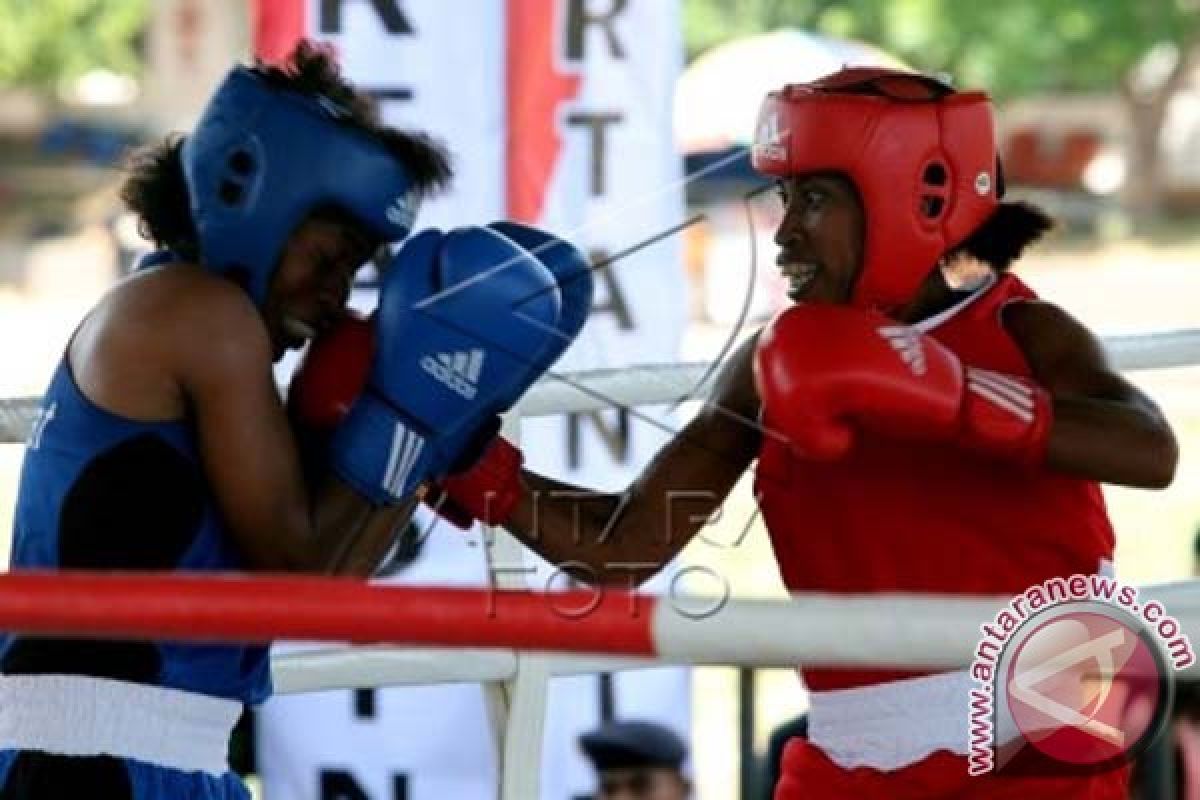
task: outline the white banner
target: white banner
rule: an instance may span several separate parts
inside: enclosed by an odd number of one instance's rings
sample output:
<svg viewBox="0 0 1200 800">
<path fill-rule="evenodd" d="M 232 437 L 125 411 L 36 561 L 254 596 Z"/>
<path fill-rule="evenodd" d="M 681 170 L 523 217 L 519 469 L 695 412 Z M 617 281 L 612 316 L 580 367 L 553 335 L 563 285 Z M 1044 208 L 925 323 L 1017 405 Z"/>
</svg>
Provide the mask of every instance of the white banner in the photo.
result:
<svg viewBox="0 0 1200 800">
<path fill-rule="evenodd" d="M 421 208 L 418 227 L 441 227 L 484 222 L 505 216 L 504 185 L 505 99 L 504 4 L 502 0 L 478 0 L 469 4 L 470 14 L 435 0 L 356 2 L 349 0 L 307 0 L 305 25 L 309 37 L 334 46 L 345 74 L 356 85 L 374 92 L 388 124 L 429 132 L 452 151 L 455 176 L 451 192 Z"/>
<path fill-rule="evenodd" d="M 509 208 L 514 217 L 536 212 L 530 219 L 587 248 L 596 263 L 596 301 L 584 332 L 556 368 L 556 372 L 677 360 L 686 315 L 687 291 L 682 259 L 682 238 L 668 232 L 684 220 L 682 162 L 671 139 L 672 91 L 682 63 L 682 46 L 678 5 L 674 0 L 634 0 L 606 5 L 611 11 L 572 16 L 571 9 L 589 4 L 559 0 L 554 36 L 559 48 L 553 70 L 576 81 L 550 119 L 562 140 L 562 153 L 536 203 L 512 188 L 530 180 L 532 155 L 514 158 L 513 149 L 540 147 L 542 138 L 531 123 L 511 127 Z M 654 409 L 643 408 L 624 414 L 616 412 L 532 420 L 522 428 L 523 440 L 538 444 L 525 450 L 531 467 L 599 488 L 621 489 L 669 437 L 662 427 L 645 421 L 646 416 L 671 429 L 673 422 L 659 419 Z M 537 0 L 521 0 L 513 5 L 542 6 Z"/>
<path fill-rule="evenodd" d="M 601 257 L 633 248 L 683 220 L 680 160 L 671 147 L 671 92 L 683 52 L 676 0 L 635 0 L 608 4 L 574 0 L 474 0 L 466 11 L 432 0 L 260 0 L 259 24 L 283 17 L 301 33 L 334 46 L 350 80 L 376 91 L 389 123 L 430 132 L 453 151 L 456 176 L 450 195 L 422 209 L 417 227 L 480 223 L 507 216 L 544 225 Z M 363 693 L 335 692 L 270 700 L 259 714 L 259 763 L 266 800 L 480 800 L 494 798 L 497 772 L 480 686 L 452 686 Z M 676 360 L 686 303 L 680 240 L 671 236 L 598 270 L 596 306 L 581 339 L 560 364 L 558 370 Z M 527 423 L 521 442 L 532 468 L 588 486 L 622 489 L 666 436 L 652 424 L 608 413 Z M 577 735 L 601 722 L 602 693 L 596 676 L 554 680 L 545 736 L 541 798 L 560 800 L 589 795 L 595 779 L 577 749 Z M 651 669 L 619 676 L 605 689 L 616 714 L 665 721 L 687 738 L 690 688 L 684 671 Z M 400 577 L 406 583 L 483 583 L 487 573 L 477 531 L 469 539 L 445 524 L 435 526 L 417 563 Z M 280 34 L 264 37 L 261 28 L 256 39 L 264 53 L 279 55 Z M 287 2 L 304 2 L 303 9 L 286 9 Z"/>
</svg>

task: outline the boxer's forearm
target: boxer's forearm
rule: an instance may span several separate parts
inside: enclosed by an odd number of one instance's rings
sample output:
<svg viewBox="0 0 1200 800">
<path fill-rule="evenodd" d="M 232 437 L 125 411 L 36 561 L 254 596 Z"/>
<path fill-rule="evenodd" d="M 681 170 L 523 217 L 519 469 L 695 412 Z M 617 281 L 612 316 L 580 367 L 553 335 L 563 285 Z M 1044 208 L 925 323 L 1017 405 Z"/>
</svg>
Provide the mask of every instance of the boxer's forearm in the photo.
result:
<svg viewBox="0 0 1200 800">
<path fill-rule="evenodd" d="M 1172 481 L 1178 460 L 1178 446 L 1168 420 L 1150 397 L 1111 367 L 1099 339 L 1064 310 L 1041 301 L 1012 303 L 1005 308 L 1003 322 L 1020 348 L 1035 380 L 1050 392 L 1054 414 L 1046 449 L 1046 466 L 1063 473 L 1098 481 L 1145 488 L 1163 488 Z"/>
<path fill-rule="evenodd" d="M 326 476 L 314 499 L 306 535 L 290 537 L 303 545 L 290 547 L 283 570 L 344 576 L 369 577 L 388 552 L 396 534 L 410 518 L 419 498 L 413 497 L 396 505 L 376 506 L 364 498 L 352 487 L 331 474 Z M 276 569 L 281 567 L 267 565 L 261 568 Z"/>
<path fill-rule="evenodd" d="M 624 494 L 603 493 L 564 483 L 524 470 L 521 476 L 523 488 L 521 499 L 506 527 L 524 544 L 552 563 L 560 566 L 579 580 L 591 584 L 613 584 L 631 586 L 643 582 L 664 566 L 679 549 L 664 546 L 652 530 L 639 530 L 630 524 L 629 509 L 637 510 L 640 505 L 638 498 L 629 490 Z"/>
<path fill-rule="evenodd" d="M 398 505 L 375 508 L 366 514 L 355 532 L 346 537 L 345 547 L 330 570 L 334 575 L 368 578 L 373 576 L 392 547 L 397 537 L 409 523 L 418 499 L 414 497 Z"/>
<path fill-rule="evenodd" d="M 1051 469 L 1075 476 L 1108 483 L 1144 488 L 1164 488 L 1172 482 L 1178 459 L 1178 446 L 1171 430 L 1154 408 L 1148 409 L 1132 403 L 1084 397 L 1059 396 L 1054 398 L 1054 418 L 1047 449 L 1046 462 Z"/>
</svg>

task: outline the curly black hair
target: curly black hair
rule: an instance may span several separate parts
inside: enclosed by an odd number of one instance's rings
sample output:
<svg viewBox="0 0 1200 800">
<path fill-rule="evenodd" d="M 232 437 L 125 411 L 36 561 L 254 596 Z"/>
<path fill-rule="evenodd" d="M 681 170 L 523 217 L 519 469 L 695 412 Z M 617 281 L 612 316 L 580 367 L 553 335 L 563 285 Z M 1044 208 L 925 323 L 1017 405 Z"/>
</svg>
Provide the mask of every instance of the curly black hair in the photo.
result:
<svg viewBox="0 0 1200 800">
<path fill-rule="evenodd" d="M 343 76 L 329 49 L 303 40 L 281 65 L 256 62 L 252 70 L 272 86 L 310 96 L 326 97 L 344 112 L 343 122 L 373 136 L 406 168 L 413 181 L 413 187 L 425 196 L 447 188 L 453 175 L 450 157 L 445 148 L 426 134 L 398 129 L 383 124 L 374 98 L 351 85 Z M 170 249 L 184 259 L 195 260 L 200 257 L 198 238 L 192 218 L 181 158 L 185 136 L 175 133 L 161 142 L 135 150 L 127 161 L 120 197 L 128 209 L 137 215 L 139 232 L 158 247 Z"/>
<path fill-rule="evenodd" d="M 965 253 L 978 260 L 989 265 L 998 272 L 1006 272 L 1027 247 L 1035 242 L 1055 226 L 1054 220 L 1045 212 L 1036 206 L 1025 202 L 1001 202 L 991 216 L 960 244 L 946 255 L 951 259 L 959 253 Z"/>
</svg>

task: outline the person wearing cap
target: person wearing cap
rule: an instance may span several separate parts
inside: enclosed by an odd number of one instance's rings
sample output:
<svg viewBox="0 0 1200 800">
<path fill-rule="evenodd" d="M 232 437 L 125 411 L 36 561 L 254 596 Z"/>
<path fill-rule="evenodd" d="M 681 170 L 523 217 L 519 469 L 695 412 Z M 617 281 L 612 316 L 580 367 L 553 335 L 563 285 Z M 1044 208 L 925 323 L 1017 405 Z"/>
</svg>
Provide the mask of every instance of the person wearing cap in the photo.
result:
<svg viewBox="0 0 1200 800">
<path fill-rule="evenodd" d="M 638 720 L 610 721 L 579 737 L 579 746 L 595 769 L 597 786 L 594 800 L 684 800 L 691 796 L 691 783 L 684 773 L 683 766 L 687 756 L 687 749 L 680 737 L 668 728 L 654 722 Z"/>
<path fill-rule="evenodd" d="M 1009 268 L 1052 225 L 1048 215 L 1030 204 L 1005 200 L 990 100 L 982 91 L 958 91 L 942 79 L 905 71 L 849 67 L 811 82 L 788 85 L 766 96 L 756 127 L 751 162 L 775 182 L 784 214 L 775 235 L 778 269 L 789 282 L 792 305 L 742 344 L 716 375 L 709 401 L 622 492 L 590 492 L 522 470 L 522 500 L 487 521 L 504 525 L 530 548 L 587 582 L 625 586 L 662 568 L 698 533 L 752 464 L 758 502 L 785 586 L 790 590 L 835 593 L 910 592 L 956 595 L 1014 595 L 1051 578 L 1110 571 L 1115 539 L 1099 484 L 1160 488 L 1172 482 L 1179 453 L 1171 428 L 1155 402 L 1111 366 L 1097 337 L 1063 308 L 1039 298 Z M 1019 737 L 997 743 L 1018 750 L 1009 767 L 977 777 L 968 774 L 971 674 L 894 668 L 799 667 L 810 690 L 809 737 L 787 743 L 776 798 L 1124 798 L 1126 779 L 1122 753 L 1103 743 L 1101 768 L 1075 769 L 1063 760 L 1039 759 L 1036 747 Z M 515 480 L 486 457 L 473 468 L 501 486 Z M 461 506 L 481 505 L 453 487 L 450 496 Z"/>
<path fill-rule="evenodd" d="M 369 96 L 346 82 L 329 52 L 302 43 L 285 63 L 235 67 L 218 86 L 192 133 L 148 148 L 134 157 L 120 195 L 158 251 L 102 298 L 77 327 L 48 386 L 25 451 L 14 522 L 11 568 L 209 573 L 257 571 L 369 576 L 388 551 L 429 482 L 470 464 L 472 442 L 547 368 L 572 338 L 555 272 L 493 225 L 411 233 L 420 200 L 446 186 L 451 176 L 449 157 L 429 136 L 384 126 Z M 250 793 L 228 766 L 229 734 L 245 706 L 264 702 L 271 689 L 267 648 L 240 644 L 64 638 L 0 633 L 0 797 L 11 800 L 93 797 L 108 800 L 247 800 Z M 335 357 L 300 368 L 284 408 L 271 367 L 285 353 L 338 330 L 360 347 L 356 361 Z M 378 304 L 371 317 L 347 328 L 347 298 L 356 272 L 384 247 L 398 247 L 381 270 Z M 570 245 L 541 234 L 569 262 L 583 259 Z M 352 378 L 360 390 L 345 402 L 335 389 Z M 304 468 L 300 441 L 318 442 Z"/>
</svg>

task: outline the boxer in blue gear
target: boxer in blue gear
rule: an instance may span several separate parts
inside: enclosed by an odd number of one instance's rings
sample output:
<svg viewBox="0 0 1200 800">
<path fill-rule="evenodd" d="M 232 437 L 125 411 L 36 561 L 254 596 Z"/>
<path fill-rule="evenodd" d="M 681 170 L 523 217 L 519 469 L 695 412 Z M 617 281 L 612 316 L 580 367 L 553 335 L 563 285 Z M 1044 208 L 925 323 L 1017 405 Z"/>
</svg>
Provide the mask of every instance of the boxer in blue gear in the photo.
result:
<svg viewBox="0 0 1200 800">
<path fill-rule="evenodd" d="M 428 138 L 383 127 L 368 98 L 345 83 L 327 54 L 303 44 L 282 67 L 237 68 L 218 89 L 192 135 L 165 143 L 134 160 L 121 195 L 162 253 L 111 290 L 79 324 L 51 381 L 28 442 L 17 502 L 11 568 L 306 572 L 368 576 L 409 518 L 423 474 L 418 470 L 402 485 L 380 480 L 375 466 L 387 459 L 389 442 L 346 434 L 329 458 L 365 484 L 357 489 L 334 470 L 306 483 L 292 429 L 272 378 L 272 362 L 329 326 L 343 313 L 353 275 L 379 247 L 407 237 L 420 198 L 443 187 L 451 177 L 447 155 Z M 226 762 L 230 730 L 246 704 L 260 703 L 271 691 L 264 647 L 80 639 L 6 635 L 0 638 L 0 800 L 102 796 L 108 800 L 242 800 L 249 795 Z M 421 365 L 403 349 L 444 350 L 398 306 L 374 315 L 382 362 L 374 380 L 382 415 L 421 411 L 428 399 L 406 394 L 404 369 Z M 510 261 L 523 272 L 516 284 L 551 289 L 542 303 L 546 323 L 554 325 L 560 302 L 552 277 L 518 245 L 479 228 L 481 246 L 444 252 L 440 275 L 468 281 Z M 453 457 L 448 429 L 477 424 L 481 411 L 465 399 L 449 417 L 442 408 L 427 435 L 439 455 L 431 470 Z M 472 318 L 481 349 L 515 344 L 502 336 L 490 343 L 488 330 L 507 331 L 512 320 L 498 319 L 494 329 Z M 521 390 L 538 375 L 526 375 L 521 386 L 490 387 L 491 372 L 479 370 L 480 396 Z M 457 304 L 431 307 L 452 317 Z M 514 345 L 541 348 L 534 338 Z"/>
<path fill-rule="evenodd" d="M 194 436 L 184 421 L 144 422 L 117 416 L 91 403 L 77 386 L 66 358 L 60 364 L 43 399 L 41 416 L 27 446 L 16 513 L 11 561 L 13 568 L 50 568 L 180 570 L 240 569 L 243 565 L 221 524 L 199 460 Z M 3 731 L 29 743 L 44 740 L 59 724 L 76 730 L 96 723 L 88 717 L 91 706 L 74 698 L 80 691 L 113 689 L 124 682 L 159 688 L 148 698 L 154 705 L 125 724 L 150 726 L 153 735 L 186 735 L 205 740 L 216 753 L 213 771 L 173 769 L 110 756 L 78 757 L 30 749 L 0 751 L 0 798 L 85 797 L 124 798 L 247 798 L 238 777 L 222 768 L 229 731 L 245 704 L 260 704 L 271 691 L 266 648 L 5 636 L 0 637 L 0 718 L 21 708 L 56 715 L 37 731 Z M 192 724 L 154 726 L 158 707 L 172 714 L 190 713 Z M 59 685 L 37 685 L 38 680 L 57 681 Z"/>
</svg>

